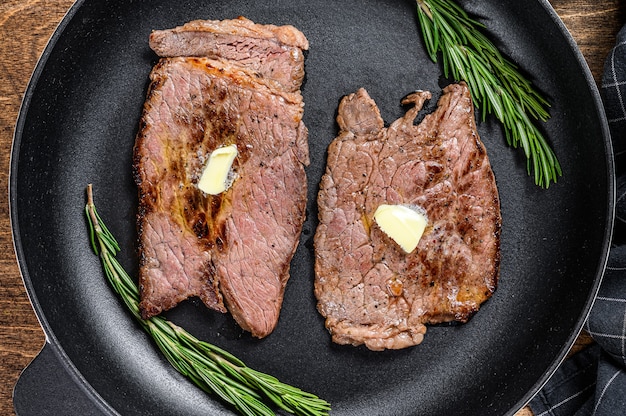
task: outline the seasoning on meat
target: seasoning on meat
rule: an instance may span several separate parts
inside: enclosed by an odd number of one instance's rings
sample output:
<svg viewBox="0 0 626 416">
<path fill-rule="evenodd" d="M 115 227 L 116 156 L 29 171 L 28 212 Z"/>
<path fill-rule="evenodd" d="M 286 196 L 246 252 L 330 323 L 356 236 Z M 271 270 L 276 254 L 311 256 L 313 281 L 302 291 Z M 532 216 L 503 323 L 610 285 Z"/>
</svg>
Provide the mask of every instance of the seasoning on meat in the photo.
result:
<svg viewBox="0 0 626 416">
<path fill-rule="evenodd" d="M 424 102 L 432 97 L 429 92 L 418 91 L 405 98 L 402 103 L 415 105 L 404 116 L 385 128 L 377 106 L 364 89 L 345 97 L 340 104 L 337 119 L 341 133 L 329 146 L 327 168 L 321 182 L 318 200 L 320 222 L 315 235 L 315 293 L 321 313 L 334 342 L 341 344 L 364 345 L 371 350 L 398 349 L 422 343 L 427 325 L 453 321 L 466 322 L 495 291 L 499 274 L 501 217 L 496 183 L 485 149 L 476 129 L 472 100 L 466 85 L 462 83 L 446 87 L 436 110 L 415 126 L 414 121 Z M 428 224 L 415 249 L 409 254 L 383 232 L 372 216 L 381 204 L 417 206 L 425 210 Z"/>
<path fill-rule="evenodd" d="M 303 49 L 309 48 L 305 36 L 292 26 L 258 25 L 244 18 L 223 21 L 196 21 L 175 29 L 152 32 L 150 44 L 162 58 L 150 73 L 151 81 L 135 145 L 134 174 L 139 192 L 138 231 L 139 235 L 141 314 L 145 319 L 173 307 L 186 298 L 197 296 L 210 308 L 223 312 L 228 309 L 241 327 L 257 337 L 267 336 L 277 324 L 290 264 L 297 245 L 305 216 L 306 182 L 304 166 L 309 164 L 307 130 L 302 121 L 303 103 L 299 89 L 304 75 Z M 197 186 L 205 165 L 214 150 L 235 144 L 237 151 L 231 167 L 234 180 L 224 192 L 213 195 L 202 192 Z"/>
</svg>

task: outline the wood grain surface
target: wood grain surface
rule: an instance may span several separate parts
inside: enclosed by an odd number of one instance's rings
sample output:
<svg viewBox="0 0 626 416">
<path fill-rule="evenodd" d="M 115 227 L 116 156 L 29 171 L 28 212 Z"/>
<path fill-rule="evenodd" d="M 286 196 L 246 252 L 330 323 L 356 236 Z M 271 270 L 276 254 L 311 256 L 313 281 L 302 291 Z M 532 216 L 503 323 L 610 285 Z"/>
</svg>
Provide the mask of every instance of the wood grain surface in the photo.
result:
<svg viewBox="0 0 626 416">
<path fill-rule="evenodd" d="M 12 390 L 21 370 L 35 357 L 45 341 L 45 337 L 39 325 L 24 288 L 14 254 L 9 214 L 8 194 L 9 162 L 14 128 L 22 97 L 33 69 L 49 38 L 66 12 L 73 4 L 73 0 L 0 0 L 0 189 L 0 249 L 0 374 L 2 378 L 0 385 L 0 415 L 13 415 Z M 574 37 L 587 61 L 597 82 L 599 82 L 605 57 L 614 43 L 616 33 L 626 21 L 626 2 L 614 0 L 607 1 L 587 0 L 552 0 L 551 3 Z M 582 336 L 575 348 L 582 348 L 590 342 L 588 337 Z M 531 416 L 530 410 L 524 408 L 517 416 Z"/>
</svg>

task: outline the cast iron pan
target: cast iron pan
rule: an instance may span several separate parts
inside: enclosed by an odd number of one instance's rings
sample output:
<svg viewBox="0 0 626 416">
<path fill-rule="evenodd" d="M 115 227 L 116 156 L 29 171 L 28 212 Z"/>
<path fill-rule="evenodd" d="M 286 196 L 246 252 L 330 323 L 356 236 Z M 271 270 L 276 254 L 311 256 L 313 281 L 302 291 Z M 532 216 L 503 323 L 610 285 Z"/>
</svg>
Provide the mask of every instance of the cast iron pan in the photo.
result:
<svg viewBox="0 0 626 416">
<path fill-rule="evenodd" d="M 605 266 L 613 219 L 614 192 L 612 156 L 606 121 L 594 83 L 580 53 L 547 1 L 490 0 L 461 2 L 488 25 L 489 32 L 507 55 L 519 63 L 552 102 L 550 121 L 541 127 L 556 150 L 565 172 L 559 183 L 543 191 L 527 177 L 522 152 L 507 148 L 500 125 L 490 119 L 478 128 L 489 152 L 500 191 L 503 218 L 501 280 L 497 292 L 468 324 L 430 327 L 422 345 L 407 350 L 378 352 L 332 344 L 314 304 L 312 238 L 316 225 L 316 193 L 325 162 L 326 147 L 336 134 L 335 112 L 341 97 L 364 86 L 378 104 L 387 123 L 404 114 L 399 99 L 415 89 L 431 90 L 435 101 L 448 81 L 442 78 L 440 66 L 427 60 L 416 23 L 415 2 L 407 0 L 359 0 L 325 1 L 274 0 L 271 4 L 240 0 L 82 1 L 73 6 L 48 45 L 29 85 L 17 125 L 11 165 L 10 204 L 16 249 L 26 288 L 48 338 L 42 352 L 24 372 L 14 391 L 15 406 L 19 416 L 38 414 L 225 415 L 233 411 L 195 387 L 171 368 L 106 284 L 98 259 L 90 250 L 83 212 L 86 185 L 93 182 L 98 209 L 124 249 L 119 257 L 132 276 L 137 272 L 135 219 L 137 199 L 131 176 L 132 149 L 151 68 L 157 59 L 146 43 L 151 29 L 174 27 L 190 20 L 247 17 L 261 23 L 294 24 L 310 39 L 303 92 L 306 105 L 304 120 L 309 129 L 312 165 L 308 169 L 309 191 L 308 217 L 295 258 L 278 327 L 270 337 L 259 341 L 242 332 L 229 316 L 213 312 L 191 299 L 166 315 L 199 337 L 226 348 L 252 366 L 331 401 L 334 415 L 510 415 L 523 406 L 548 378 L 576 338 L 594 298 Z"/>
</svg>

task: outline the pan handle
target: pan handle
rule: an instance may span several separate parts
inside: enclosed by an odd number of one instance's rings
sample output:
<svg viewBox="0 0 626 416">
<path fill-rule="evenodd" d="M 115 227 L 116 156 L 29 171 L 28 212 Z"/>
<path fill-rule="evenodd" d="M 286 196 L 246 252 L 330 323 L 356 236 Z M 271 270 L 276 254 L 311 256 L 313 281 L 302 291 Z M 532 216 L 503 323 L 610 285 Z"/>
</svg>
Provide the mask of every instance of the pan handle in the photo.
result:
<svg viewBox="0 0 626 416">
<path fill-rule="evenodd" d="M 77 415 L 94 416 L 112 415 L 117 413 L 105 410 L 106 405 L 101 404 L 94 394 L 87 391 L 85 384 L 67 370 L 67 365 L 62 357 L 51 344 L 47 341 L 42 349 L 29 365 L 23 370 L 13 390 L 13 397 L 14 409 L 17 416 Z"/>
</svg>

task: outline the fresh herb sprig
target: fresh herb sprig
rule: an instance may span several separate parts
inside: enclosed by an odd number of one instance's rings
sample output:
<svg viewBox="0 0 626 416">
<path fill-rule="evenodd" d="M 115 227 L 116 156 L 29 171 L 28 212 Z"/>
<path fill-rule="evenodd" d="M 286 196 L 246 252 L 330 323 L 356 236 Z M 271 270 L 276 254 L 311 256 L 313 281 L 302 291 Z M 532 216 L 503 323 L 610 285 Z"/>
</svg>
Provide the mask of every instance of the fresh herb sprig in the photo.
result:
<svg viewBox="0 0 626 416">
<path fill-rule="evenodd" d="M 249 416 L 269 416 L 275 414 L 266 403 L 272 404 L 278 408 L 290 413 L 301 416 L 317 416 L 328 415 L 330 404 L 314 395 L 281 382 L 274 377 L 247 367 L 242 361 L 226 351 L 212 344 L 199 340 L 183 329 L 159 316 L 145 320 L 141 318 L 139 310 L 139 291 L 137 286 L 115 257 L 120 250 L 119 245 L 100 217 L 94 204 L 92 186 L 87 186 L 87 203 L 85 209 L 88 222 L 92 248 L 99 256 L 106 276 L 113 288 L 139 323 L 151 336 L 160 350 L 174 367 L 204 391 L 214 394 L 237 409 L 241 414 Z"/>
<path fill-rule="evenodd" d="M 453 0 L 416 0 L 419 21 L 428 54 L 435 63 L 441 53 L 444 76 L 451 75 L 457 82 L 462 80 L 467 83 L 477 107 L 482 107 L 482 117 L 483 121 L 488 113 L 493 113 L 499 121 L 503 124 L 508 145 L 515 148 L 522 147 L 527 159 L 527 170 L 529 175 L 533 175 L 536 184 L 547 189 L 562 174 L 561 167 L 552 149 L 531 119 L 544 122 L 550 117 L 548 111 L 549 103 L 518 70 L 512 62 L 504 58 L 496 47 L 481 31 L 485 26 L 473 19 Z"/>
</svg>

